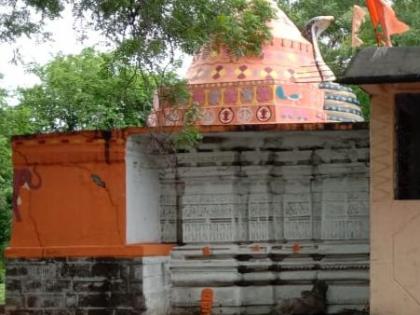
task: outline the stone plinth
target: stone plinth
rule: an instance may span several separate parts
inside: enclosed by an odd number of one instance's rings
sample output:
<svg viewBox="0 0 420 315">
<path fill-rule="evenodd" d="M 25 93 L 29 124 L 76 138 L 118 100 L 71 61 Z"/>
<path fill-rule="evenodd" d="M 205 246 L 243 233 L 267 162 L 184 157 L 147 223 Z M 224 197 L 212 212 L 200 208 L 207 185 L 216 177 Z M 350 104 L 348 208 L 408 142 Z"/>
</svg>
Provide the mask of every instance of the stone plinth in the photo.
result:
<svg viewBox="0 0 420 315">
<path fill-rule="evenodd" d="M 9 260 L 7 264 L 6 297 L 6 314 L 113 314 L 137 314 L 158 315 L 165 314 L 168 306 L 166 302 L 169 286 L 169 280 L 166 272 L 167 258 L 149 258 L 125 259 L 103 258 L 21 259 Z"/>
</svg>

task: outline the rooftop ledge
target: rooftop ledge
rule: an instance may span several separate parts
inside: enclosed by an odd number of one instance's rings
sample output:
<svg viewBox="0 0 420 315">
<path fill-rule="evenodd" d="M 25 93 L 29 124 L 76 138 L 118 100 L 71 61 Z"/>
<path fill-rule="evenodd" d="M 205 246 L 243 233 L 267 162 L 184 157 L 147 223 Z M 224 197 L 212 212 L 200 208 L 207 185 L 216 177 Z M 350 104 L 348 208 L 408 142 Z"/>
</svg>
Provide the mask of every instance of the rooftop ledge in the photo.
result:
<svg viewBox="0 0 420 315">
<path fill-rule="evenodd" d="M 198 131 L 204 134 L 230 132 L 254 132 L 263 131 L 267 132 L 274 131 L 302 131 L 355 130 L 369 129 L 369 122 L 327 122 L 325 123 L 287 123 L 283 124 L 229 125 L 224 126 L 220 125 L 210 126 L 198 126 Z M 32 140 L 42 144 L 44 139 L 63 138 L 67 136 L 78 135 L 84 137 L 94 143 L 103 143 L 107 137 L 110 141 L 119 142 L 116 138 L 126 138 L 133 135 L 138 135 L 150 133 L 172 133 L 183 129 L 179 126 L 171 127 L 167 126 L 165 127 L 132 127 L 121 129 L 116 129 L 109 131 L 97 131 L 91 130 L 68 132 L 60 132 L 40 134 L 22 135 L 17 135 L 13 136 L 13 141 L 16 146 L 24 142 Z M 66 143 L 66 139 L 60 139 L 60 142 Z"/>
<path fill-rule="evenodd" d="M 25 258 L 41 258 L 64 257 L 143 257 L 164 256 L 168 256 L 170 252 L 175 245 L 173 244 L 133 244 L 135 245 L 117 246 L 62 246 L 40 247 L 11 247 L 6 249 L 6 256 L 8 259 Z"/>
<path fill-rule="evenodd" d="M 407 83 L 420 82 L 420 47 L 370 47 L 362 50 L 353 58 L 344 75 L 338 82 L 344 84 L 378 84 Z"/>
</svg>

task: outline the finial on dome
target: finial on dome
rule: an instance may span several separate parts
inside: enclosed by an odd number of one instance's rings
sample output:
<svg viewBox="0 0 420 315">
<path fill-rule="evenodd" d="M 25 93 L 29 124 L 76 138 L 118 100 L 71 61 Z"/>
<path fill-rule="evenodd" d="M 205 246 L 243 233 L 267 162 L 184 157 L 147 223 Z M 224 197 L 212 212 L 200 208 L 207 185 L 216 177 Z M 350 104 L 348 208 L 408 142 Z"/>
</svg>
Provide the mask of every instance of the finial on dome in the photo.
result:
<svg viewBox="0 0 420 315">
<path fill-rule="evenodd" d="M 331 24 L 334 20 L 334 16 L 319 16 L 311 19 L 305 26 L 304 36 L 312 43 L 314 51 L 315 60 L 319 73 L 321 77 L 322 81 L 335 81 L 336 78 L 333 72 L 325 62 L 320 51 L 319 44 L 319 39 L 321 35 Z"/>
</svg>

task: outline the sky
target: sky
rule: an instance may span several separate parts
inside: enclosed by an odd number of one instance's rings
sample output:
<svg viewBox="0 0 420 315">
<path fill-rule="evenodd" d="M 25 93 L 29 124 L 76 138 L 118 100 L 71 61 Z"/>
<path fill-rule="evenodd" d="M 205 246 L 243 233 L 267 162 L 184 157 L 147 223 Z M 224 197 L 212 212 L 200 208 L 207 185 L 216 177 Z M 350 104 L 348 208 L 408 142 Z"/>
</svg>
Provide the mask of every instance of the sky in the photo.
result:
<svg viewBox="0 0 420 315">
<path fill-rule="evenodd" d="M 46 23 L 46 31 L 52 32 L 52 41 L 42 42 L 34 38 L 21 38 L 14 44 L 2 43 L 0 46 L 0 73 L 3 74 L 3 78 L 0 82 L 1 87 L 11 91 L 19 87 L 29 87 L 39 82 L 38 78 L 34 75 L 26 71 L 30 63 L 36 63 L 43 64 L 47 62 L 60 52 L 66 54 L 78 54 L 84 47 L 95 46 L 102 51 L 106 49 L 102 38 L 97 34 L 90 32 L 87 40 L 82 43 L 77 39 L 77 35 L 73 28 L 73 20 L 70 10 L 65 10 L 62 15 L 62 19 Z M 15 49 L 19 49 L 22 59 L 22 63 L 14 64 L 10 61 L 13 59 Z"/>
<path fill-rule="evenodd" d="M 18 87 L 30 87 L 39 82 L 38 78 L 34 75 L 28 72 L 27 70 L 31 63 L 45 64 L 59 53 L 68 54 L 78 54 L 84 48 L 93 46 L 100 51 L 104 51 L 108 50 L 105 39 L 99 34 L 92 31 L 87 33 L 88 39 L 81 42 L 78 38 L 77 33 L 73 28 L 74 20 L 71 11 L 68 7 L 62 14 L 62 18 L 54 21 L 48 22 L 45 30 L 52 34 L 52 40 L 45 42 L 41 42 L 34 38 L 30 39 L 26 38 L 19 39 L 16 43 L 12 45 L 5 43 L 0 44 L 0 74 L 4 75 L 0 83 L 0 87 L 9 91 L 13 91 Z M 10 62 L 13 58 L 15 49 L 19 49 L 23 63 L 14 64 Z M 187 55 L 183 66 L 178 72 L 180 76 L 184 76 L 190 59 Z M 16 105 L 18 100 L 14 97 L 9 97 L 9 105 Z"/>
</svg>

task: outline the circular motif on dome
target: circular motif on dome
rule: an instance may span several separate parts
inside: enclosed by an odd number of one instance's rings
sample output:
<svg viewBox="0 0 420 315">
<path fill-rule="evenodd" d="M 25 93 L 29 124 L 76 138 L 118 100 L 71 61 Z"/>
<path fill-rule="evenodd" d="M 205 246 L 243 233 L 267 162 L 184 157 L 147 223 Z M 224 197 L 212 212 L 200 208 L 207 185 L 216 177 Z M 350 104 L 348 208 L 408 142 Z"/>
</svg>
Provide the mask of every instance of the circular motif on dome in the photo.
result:
<svg viewBox="0 0 420 315">
<path fill-rule="evenodd" d="M 253 114 L 251 109 L 247 107 L 243 107 L 239 109 L 237 113 L 237 118 L 238 122 L 243 123 L 247 123 L 251 121 Z"/>
<path fill-rule="evenodd" d="M 271 109 L 267 106 L 263 106 L 259 107 L 256 113 L 256 116 L 258 120 L 262 122 L 266 122 L 270 120 L 272 116 L 272 114 Z"/>
<path fill-rule="evenodd" d="M 215 116 L 213 111 L 208 110 L 204 110 L 202 113 L 201 122 L 205 125 L 209 125 L 213 124 L 215 120 Z"/>
<path fill-rule="evenodd" d="M 223 108 L 219 113 L 219 120 L 224 124 L 228 124 L 232 122 L 234 117 L 234 114 L 231 108 Z"/>
</svg>

